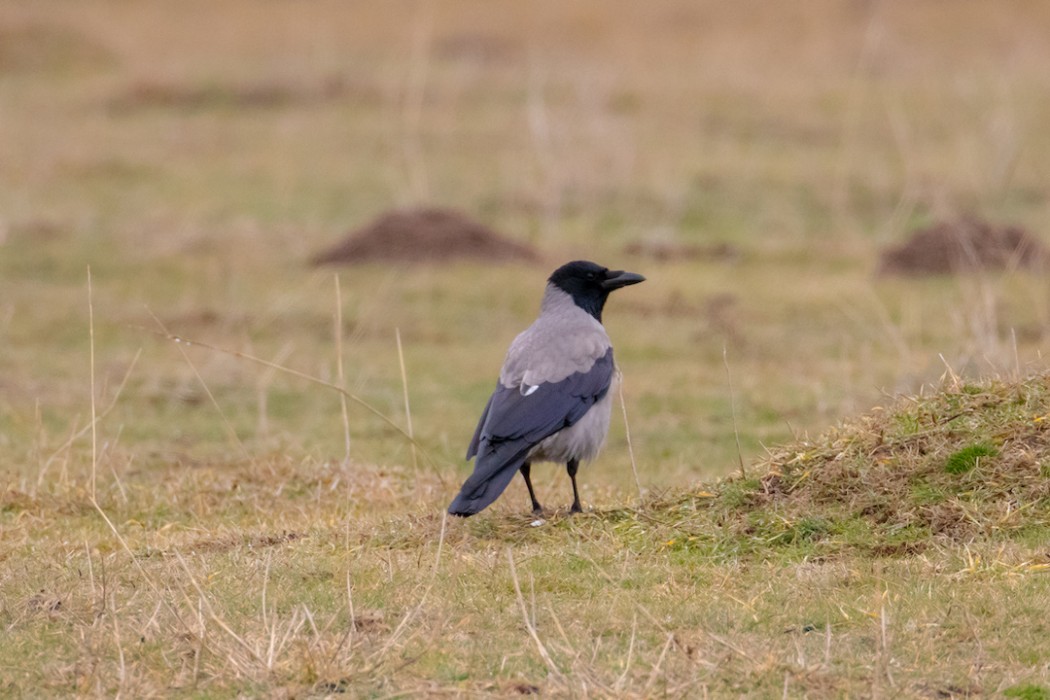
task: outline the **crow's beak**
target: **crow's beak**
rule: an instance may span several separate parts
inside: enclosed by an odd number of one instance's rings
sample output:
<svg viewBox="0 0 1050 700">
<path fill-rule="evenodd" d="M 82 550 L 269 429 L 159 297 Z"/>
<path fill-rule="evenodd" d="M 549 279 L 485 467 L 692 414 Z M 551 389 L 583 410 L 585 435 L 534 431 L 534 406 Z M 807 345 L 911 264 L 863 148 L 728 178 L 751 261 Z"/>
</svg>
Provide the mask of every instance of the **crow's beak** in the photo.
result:
<svg viewBox="0 0 1050 700">
<path fill-rule="evenodd" d="M 603 289 L 610 291 L 645 281 L 645 277 L 639 274 L 620 270 L 622 271 L 609 271 L 606 278 L 602 283 Z"/>
</svg>

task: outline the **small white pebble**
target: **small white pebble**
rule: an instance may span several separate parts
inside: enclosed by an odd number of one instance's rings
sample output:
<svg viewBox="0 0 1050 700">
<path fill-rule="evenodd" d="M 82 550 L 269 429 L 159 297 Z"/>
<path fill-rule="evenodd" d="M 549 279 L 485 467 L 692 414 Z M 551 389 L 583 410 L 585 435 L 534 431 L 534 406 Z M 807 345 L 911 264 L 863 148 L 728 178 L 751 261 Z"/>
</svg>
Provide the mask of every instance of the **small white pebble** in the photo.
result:
<svg viewBox="0 0 1050 700">
<path fill-rule="evenodd" d="M 530 523 L 531 527 L 540 527 L 546 523 L 547 522 L 543 519 L 537 519 Z"/>
</svg>

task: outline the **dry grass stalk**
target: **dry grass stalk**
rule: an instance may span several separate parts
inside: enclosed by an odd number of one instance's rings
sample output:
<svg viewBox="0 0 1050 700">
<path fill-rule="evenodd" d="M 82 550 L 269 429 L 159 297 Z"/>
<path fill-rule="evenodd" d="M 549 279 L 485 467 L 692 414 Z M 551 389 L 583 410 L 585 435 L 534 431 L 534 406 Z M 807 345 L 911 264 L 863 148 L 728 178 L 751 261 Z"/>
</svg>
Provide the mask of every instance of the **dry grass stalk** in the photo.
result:
<svg viewBox="0 0 1050 700">
<path fill-rule="evenodd" d="M 563 675 L 557 665 L 553 660 L 549 652 L 539 636 L 535 626 L 530 619 L 521 589 L 511 549 L 507 547 L 506 555 L 518 605 L 520 609 L 524 625 L 538 652 L 551 673 L 559 678 Z"/>
<path fill-rule="evenodd" d="M 722 357 L 729 389 L 730 398 L 731 416 L 733 425 L 733 429 L 741 478 L 747 479 L 747 475 L 740 442 L 735 403 L 735 393 L 733 389 L 732 378 L 727 355 L 727 346 L 723 344 L 723 350 Z"/>
<path fill-rule="evenodd" d="M 97 437 L 95 369 L 95 343 L 93 295 L 90 265 L 87 269 L 88 302 L 89 318 L 90 373 L 90 375 L 91 450 L 90 496 L 93 503 L 96 499 L 97 487 Z"/>
<path fill-rule="evenodd" d="M 337 360 L 336 366 L 339 387 L 345 391 L 343 345 L 342 299 L 339 274 L 333 275 L 335 287 L 335 323 L 334 332 Z M 344 463 L 349 464 L 351 453 L 351 439 L 348 414 L 347 397 L 343 392 L 339 394 L 345 446 Z"/>
<path fill-rule="evenodd" d="M 412 464 L 414 469 L 418 468 L 413 429 L 408 387 L 408 382 L 401 339 L 400 329 L 395 327 L 396 346 L 397 346 L 399 366 L 401 375 L 403 396 L 406 420 L 406 432 L 411 442 Z"/>
<path fill-rule="evenodd" d="M 640 480 L 631 436 L 629 423 L 624 395 L 622 371 L 617 368 L 617 384 L 620 403 L 624 422 L 625 432 L 625 436 L 633 475 L 638 494 L 639 503 L 644 499 L 644 492 Z"/>
<path fill-rule="evenodd" d="M 225 354 L 267 367 L 329 389 L 335 391 L 371 413 L 392 428 L 411 444 L 418 449 L 423 458 L 434 471 L 435 475 L 444 483 L 444 478 L 438 465 L 431 457 L 427 450 L 423 449 L 410 435 L 391 418 L 377 409 L 370 403 L 356 395 L 332 383 L 299 371 L 243 352 L 225 349 L 201 341 L 189 339 L 170 333 L 166 329 L 159 334 L 179 345 L 180 352 L 184 346 L 195 346 Z"/>
</svg>

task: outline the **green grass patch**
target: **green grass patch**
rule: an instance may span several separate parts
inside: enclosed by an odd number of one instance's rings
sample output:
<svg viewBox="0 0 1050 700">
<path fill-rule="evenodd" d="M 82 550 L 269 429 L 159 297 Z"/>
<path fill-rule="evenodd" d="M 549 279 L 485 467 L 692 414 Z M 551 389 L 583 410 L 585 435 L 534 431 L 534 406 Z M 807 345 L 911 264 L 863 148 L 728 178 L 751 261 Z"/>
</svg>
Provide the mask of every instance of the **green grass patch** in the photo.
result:
<svg viewBox="0 0 1050 700">
<path fill-rule="evenodd" d="M 998 450 L 989 443 L 983 442 L 967 446 L 950 454 L 945 462 L 944 469 L 948 474 L 959 475 L 972 471 L 984 458 L 989 458 L 998 456 Z"/>
<path fill-rule="evenodd" d="M 1032 684 L 1010 686 L 1002 691 L 1003 697 L 1016 698 L 1020 700 L 1050 700 L 1050 687 Z"/>
</svg>

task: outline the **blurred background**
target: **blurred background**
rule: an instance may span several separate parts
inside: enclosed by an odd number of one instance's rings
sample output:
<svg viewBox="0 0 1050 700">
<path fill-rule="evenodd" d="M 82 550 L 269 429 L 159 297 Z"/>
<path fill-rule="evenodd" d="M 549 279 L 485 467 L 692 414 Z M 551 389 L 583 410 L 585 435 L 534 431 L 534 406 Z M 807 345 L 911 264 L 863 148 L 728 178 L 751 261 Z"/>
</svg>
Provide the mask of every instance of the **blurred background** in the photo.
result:
<svg viewBox="0 0 1050 700">
<path fill-rule="evenodd" d="M 656 488 L 724 475 L 762 456 L 766 445 L 811 433 L 949 375 L 1023 375 L 1046 368 L 1041 351 L 1050 323 L 1050 291 L 1042 261 L 1050 215 L 1050 4 L 1035 1 L 835 0 L 798 2 L 420 1 L 413 2 L 85 0 L 0 4 L 0 445 L 0 466 L 15 480 L 36 479 L 40 455 L 85 426 L 90 404 L 87 267 L 92 274 L 98 401 L 104 407 L 128 378 L 106 427 L 117 469 L 148 477 L 151 470 L 277 452 L 328 461 L 347 457 L 338 397 L 332 392 L 229 354 L 173 344 L 165 332 L 256 356 L 336 382 L 336 274 L 346 387 L 400 423 L 407 420 L 396 340 L 400 333 L 415 432 L 446 476 L 467 472 L 461 457 L 511 338 L 534 318 L 545 277 L 562 261 L 582 257 L 644 273 L 650 281 L 614 295 L 605 314 L 623 372 L 633 443 L 645 485 Z M 411 465 L 409 447 L 389 425 L 351 406 L 349 458 L 374 464 Z M 599 477 L 585 479 L 585 500 L 615 499 L 632 488 L 623 422 L 616 423 Z M 541 487 L 568 489 L 553 469 Z"/>
</svg>

